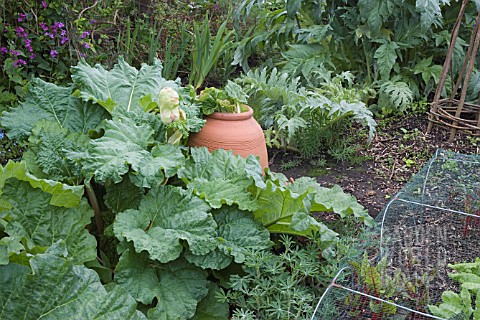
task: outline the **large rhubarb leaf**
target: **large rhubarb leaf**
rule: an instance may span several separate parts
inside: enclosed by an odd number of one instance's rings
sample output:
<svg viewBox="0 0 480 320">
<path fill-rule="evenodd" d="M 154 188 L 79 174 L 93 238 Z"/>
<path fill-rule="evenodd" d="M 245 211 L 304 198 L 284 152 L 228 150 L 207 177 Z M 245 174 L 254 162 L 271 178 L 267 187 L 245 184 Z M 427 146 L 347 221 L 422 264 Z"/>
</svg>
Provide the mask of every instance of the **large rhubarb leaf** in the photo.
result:
<svg viewBox="0 0 480 320">
<path fill-rule="evenodd" d="M 15 178 L 19 180 L 28 182 L 33 188 L 37 188 L 49 194 L 49 199 L 47 199 L 47 203 L 49 203 L 53 206 L 68 207 L 66 208 L 78 206 L 82 197 L 84 191 L 83 186 L 69 186 L 56 181 L 39 179 L 32 175 L 27 171 L 26 164 L 22 162 L 18 163 L 10 161 L 5 165 L 6 166 L 1 168 L 0 175 L 0 196 L 2 195 L 5 182 L 11 178 Z M 2 197 L 0 197 L 0 209 L 7 209 L 12 207 L 12 204 L 10 203 Z"/>
<path fill-rule="evenodd" d="M 21 251 L 25 249 L 23 245 L 18 241 L 20 240 L 10 237 L 2 237 L 4 238 L 0 238 L 0 265 L 5 265 L 9 263 L 10 257 L 12 255 L 16 255 L 20 254 Z"/>
<path fill-rule="evenodd" d="M 137 172 L 131 172 L 130 177 L 131 181 L 137 186 L 141 187 L 150 188 L 163 184 L 165 178 L 171 177 L 175 175 L 180 167 L 182 167 L 185 161 L 185 158 L 180 147 L 169 144 L 162 145 L 158 145 L 153 148 L 151 152 L 152 157 L 147 157 L 138 165 Z"/>
<path fill-rule="evenodd" d="M 195 196 L 191 192 L 170 186 L 161 186 L 151 190 L 141 202 L 138 210 L 128 210 L 118 214 L 114 223 L 114 233 L 120 239 L 124 238 L 128 241 L 132 241 L 137 252 L 145 250 L 149 253 L 150 258 L 164 263 L 177 259 L 183 250 L 183 239 L 188 245 L 189 249 L 193 254 L 202 255 L 208 253 L 216 247 L 216 224 L 210 212 L 210 207 L 204 201 Z"/>
<path fill-rule="evenodd" d="M 121 56 L 112 70 L 107 71 L 100 65 L 92 67 L 82 60 L 78 65 L 72 68 L 72 77 L 74 82 L 79 89 L 79 94 L 83 100 L 98 103 L 111 113 L 117 108 L 129 111 L 137 111 L 141 109 L 139 100 L 145 96 L 150 95 L 155 98 L 160 90 L 165 87 L 170 87 L 175 89 L 179 86 L 176 82 L 165 80 L 162 76 L 162 63 L 157 59 L 152 66 L 142 64 L 140 70 L 128 65 Z"/>
<path fill-rule="evenodd" d="M 349 215 L 353 215 L 366 225 L 369 226 L 373 225 L 374 221 L 365 208 L 360 204 L 359 204 L 354 196 L 346 193 L 337 185 L 335 185 L 331 188 L 317 187 L 315 193 L 314 202 L 311 210 L 313 211 L 334 212 L 339 214 L 343 218 Z"/>
<path fill-rule="evenodd" d="M 31 268 L 13 263 L 0 267 L 0 319 L 7 319 L 126 319 L 145 319 L 144 315 L 136 309 L 136 304 L 134 300 L 120 285 L 115 287 L 108 293 L 102 285 L 96 272 L 81 265 L 74 265 L 71 261 L 47 251 L 47 253 L 35 256 L 30 260 Z"/>
<path fill-rule="evenodd" d="M 352 195 L 345 193 L 338 184 L 330 188 L 321 187 L 314 178 L 302 177 L 292 182 L 288 182 L 285 187 L 296 194 L 312 193 L 314 196 L 310 212 L 333 212 L 339 214 L 342 219 L 349 215 L 352 215 L 362 221 L 365 225 L 370 226 L 373 224 L 373 218 L 368 213 L 362 205 L 358 203 L 357 199 Z M 277 185 L 284 185 L 286 180 L 285 176 L 281 173 L 277 173 L 272 176 Z"/>
<path fill-rule="evenodd" d="M 195 313 L 196 307 L 198 302 L 207 295 L 208 287 L 207 272 L 192 265 L 182 259 L 177 260 L 164 264 L 156 263 L 150 260 L 145 252 L 137 253 L 129 248 L 122 255 L 119 262 L 116 267 L 115 277 L 115 281 L 127 290 L 136 299 L 144 304 L 151 304 L 156 297 L 157 301 L 156 306 L 148 311 L 148 319 L 168 320 L 173 319 L 190 319 Z"/>
<path fill-rule="evenodd" d="M 95 237 L 87 231 L 84 227 L 90 223 L 93 212 L 86 200 L 83 200 L 77 208 L 65 208 L 53 206 L 49 204 L 50 195 L 39 189 L 34 189 L 28 182 L 12 179 L 7 181 L 3 188 L 2 198 L 8 199 L 8 201 L 12 206 L 9 210 L 0 211 L 0 216 L 7 221 L 4 232 L 17 239 L 22 239 L 27 249 L 32 249 L 36 246 L 43 247 L 48 247 L 59 240 L 64 240 L 68 251 L 74 263 L 79 264 L 96 259 L 96 247 L 97 243 Z"/>
<path fill-rule="evenodd" d="M 267 181 L 267 188 L 260 191 L 258 198 L 259 207 L 254 213 L 256 219 L 262 223 L 271 233 L 284 233 L 300 235 L 307 235 L 313 232 L 318 232 L 323 242 L 330 242 L 334 240 L 337 234 L 331 230 L 322 223 L 315 220 L 310 214 L 313 201 L 313 194 L 307 191 L 301 194 L 298 194 L 286 188 L 275 185 L 273 181 Z"/>
<path fill-rule="evenodd" d="M 111 182 L 106 183 L 105 187 L 106 189 L 106 193 L 104 197 L 104 201 L 107 206 L 111 210 L 116 213 L 124 211 L 128 209 L 137 209 L 143 197 L 145 192 L 144 188 L 137 187 L 127 178 L 122 179 L 122 182 L 115 184 Z"/>
<path fill-rule="evenodd" d="M 89 140 L 88 136 L 78 133 L 72 133 L 67 129 L 61 127 L 58 123 L 49 121 L 41 120 L 36 124 L 32 130 L 32 134 L 29 138 L 29 148 L 23 155 L 23 160 L 27 165 L 27 169 L 34 175 L 39 178 L 47 178 L 54 180 L 76 185 L 80 184 L 84 177 L 82 173 L 81 166 L 76 162 L 68 157 L 68 154 L 72 152 L 84 152 L 87 148 Z"/>
<path fill-rule="evenodd" d="M 63 128 L 69 129 L 71 132 L 86 133 L 90 130 L 96 130 L 100 125 L 102 120 L 108 117 L 108 113 L 100 107 L 84 103 L 79 99 L 72 96 L 72 87 L 60 87 L 54 84 L 45 82 L 40 79 L 33 79 L 30 84 L 28 92 L 24 102 L 9 111 L 4 113 L 1 122 L 2 126 L 7 129 L 8 136 L 19 141 L 26 139 L 30 134 L 35 124 L 41 120 L 53 121 L 59 124 Z"/>
<path fill-rule="evenodd" d="M 247 189 L 252 185 L 254 181 L 252 177 L 256 174 L 248 171 L 252 167 L 246 165 L 246 160 L 239 156 L 235 156 L 232 152 L 221 149 L 209 153 L 208 148 L 191 148 L 191 158 L 186 162 L 185 167 L 180 170 L 178 174 L 186 183 L 189 188 L 194 190 L 197 195 L 204 199 L 214 208 L 219 208 L 224 204 L 230 205 L 234 204 L 238 205 L 241 210 L 247 210 L 252 211 L 256 209 L 256 204 L 251 193 Z"/>
<path fill-rule="evenodd" d="M 187 260 L 203 268 L 222 269 L 229 265 L 234 258 L 236 263 L 243 263 L 245 259 L 245 253 L 254 250 L 264 250 L 270 248 L 270 235 L 268 230 L 261 224 L 254 219 L 252 213 L 239 210 L 237 207 L 224 207 L 213 212 L 214 218 L 218 225 L 218 245 L 217 249 L 203 256 L 198 256 L 188 253 L 185 256 Z"/>
<path fill-rule="evenodd" d="M 146 150 L 148 145 L 152 143 L 153 130 L 146 125 L 137 126 L 130 118 L 117 118 L 117 119 L 105 121 L 105 133 L 103 137 L 91 141 L 90 148 L 84 167 L 86 171 L 95 175 L 96 181 L 103 182 L 110 180 L 116 183 L 121 182 L 124 174 L 128 172 L 130 164 L 135 169 L 139 169 L 142 163 L 151 158 L 151 154 Z"/>
</svg>

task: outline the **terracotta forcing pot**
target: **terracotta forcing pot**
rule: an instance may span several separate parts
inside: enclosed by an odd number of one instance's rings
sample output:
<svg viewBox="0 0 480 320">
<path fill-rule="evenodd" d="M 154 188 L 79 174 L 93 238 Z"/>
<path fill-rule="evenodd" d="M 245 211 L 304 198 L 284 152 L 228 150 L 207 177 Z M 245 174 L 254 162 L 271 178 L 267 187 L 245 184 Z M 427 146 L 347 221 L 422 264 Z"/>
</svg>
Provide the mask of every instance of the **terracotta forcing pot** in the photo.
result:
<svg viewBox="0 0 480 320">
<path fill-rule="evenodd" d="M 234 154 L 239 155 L 245 158 L 249 155 L 254 155 L 260 157 L 260 163 L 263 169 L 268 168 L 268 157 L 264 135 L 262 129 L 258 123 L 253 117 L 253 110 L 248 106 L 248 111 L 240 113 L 224 113 L 216 112 L 206 117 L 206 124 L 199 132 L 191 134 L 188 140 L 189 147 L 207 147 L 210 152 L 217 149 L 232 150 Z"/>
</svg>

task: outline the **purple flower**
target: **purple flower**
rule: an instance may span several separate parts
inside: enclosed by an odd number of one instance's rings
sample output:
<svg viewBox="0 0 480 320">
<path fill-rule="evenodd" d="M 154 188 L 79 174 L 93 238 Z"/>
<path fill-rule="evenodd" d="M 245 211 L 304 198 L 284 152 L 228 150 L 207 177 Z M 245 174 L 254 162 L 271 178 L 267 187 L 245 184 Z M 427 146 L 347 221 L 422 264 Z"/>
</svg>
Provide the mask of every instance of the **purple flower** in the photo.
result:
<svg viewBox="0 0 480 320">
<path fill-rule="evenodd" d="M 90 35 L 90 31 L 86 31 L 82 33 L 81 38 L 82 39 L 83 39 L 89 36 Z"/>
<path fill-rule="evenodd" d="M 84 41 L 83 45 L 86 49 L 90 49 L 90 44 L 89 44 L 85 42 Z"/>
<path fill-rule="evenodd" d="M 18 67 L 20 65 L 26 65 L 26 61 L 22 59 L 19 59 L 13 62 L 14 67 Z"/>
<path fill-rule="evenodd" d="M 17 36 L 21 37 L 26 36 L 26 34 L 24 28 L 20 26 L 18 26 L 15 30 L 15 31 L 17 35 Z"/>
<path fill-rule="evenodd" d="M 7 54 L 8 53 L 8 49 L 5 47 L 1 47 L 0 49 L 0 53 Z"/>
<path fill-rule="evenodd" d="M 36 57 L 36 54 L 32 53 L 29 58 L 32 60 Z"/>
<path fill-rule="evenodd" d="M 10 53 L 15 56 L 19 56 L 20 54 L 20 52 L 15 50 L 10 50 Z"/>
<path fill-rule="evenodd" d="M 92 24 L 92 25 L 96 23 L 96 20 L 92 19 L 90 20 L 90 24 Z"/>
<path fill-rule="evenodd" d="M 51 57 L 54 58 L 58 55 L 58 51 L 52 49 L 50 52 Z"/>
<path fill-rule="evenodd" d="M 86 55 L 84 53 L 80 53 L 80 57 L 84 58 Z"/>
<path fill-rule="evenodd" d="M 217 2 L 214 6 L 215 11 L 216 10 L 219 10 L 219 6 Z"/>
<path fill-rule="evenodd" d="M 18 22 L 22 22 L 25 18 L 26 20 L 26 14 L 22 13 L 20 13 L 18 18 Z"/>
<path fill-rule="evenodd" d="M 62 37 L 61 39 L 61 43 L 62 45 L 66 43 L 69 39 L 68 37 Z"/>
<path fill-rule="evenodd" d="M 64 24 L 61 22 L 55 22 L 53 26 L 54 29 L 60 28 L 60 29 L 64 27 Z"/>
<path fill-rule="evenodd" d="M 47 3 L 44 1 L 42 1 L 41 4 L 44 9 L 48 8 L 47 7 Z"/>
<path fill-rule="evenodd" d="M 54 39 L 54 34 L 47 32 L 46 31 L 44 35 L 50 37 L 52 39 Z"/>
<path fill-rule="evenodd" d="M 47 32 L 48 28 L 45 22 L 42 22 L 41 21 L 40 26 L 45 32 L 46 30 Z"/>
</svg>

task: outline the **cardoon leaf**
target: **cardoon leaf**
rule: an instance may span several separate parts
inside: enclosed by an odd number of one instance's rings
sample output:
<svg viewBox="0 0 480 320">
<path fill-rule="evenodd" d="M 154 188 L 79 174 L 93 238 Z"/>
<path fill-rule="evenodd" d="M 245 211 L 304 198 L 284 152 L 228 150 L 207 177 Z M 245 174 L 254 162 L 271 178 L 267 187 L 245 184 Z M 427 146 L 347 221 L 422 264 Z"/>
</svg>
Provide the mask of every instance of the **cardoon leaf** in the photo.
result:
<svg viewBox="0 0 480 320">
<path fill-rule="evenodd" d="M 390 73 L 395 63 L 397 58 L 397 54 L 395 50 L 399 48 L 398 44 L 394 42 L 384 42 L 375 52 L 374 57 L 378 62 L 378 66 L 382 79 L 390 79 Z"/>
</svg>

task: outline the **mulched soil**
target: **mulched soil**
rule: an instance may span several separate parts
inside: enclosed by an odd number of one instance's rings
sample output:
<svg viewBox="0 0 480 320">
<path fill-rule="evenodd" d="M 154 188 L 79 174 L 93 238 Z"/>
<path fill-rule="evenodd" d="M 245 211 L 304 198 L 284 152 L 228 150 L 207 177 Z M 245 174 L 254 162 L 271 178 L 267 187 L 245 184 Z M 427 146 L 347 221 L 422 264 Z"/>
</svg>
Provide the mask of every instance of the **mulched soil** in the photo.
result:
<svg viewBox="0 0 480 320">
<path fill-rule="evenodd" d="M 275 150 L 269 150 L 270 163 L 270 169 L 275 172 L 283 172 L 287 177 L 296 178 L 304 176 L 314 176 L 320 184 L 327 187 L 338 184 L 346 191 L 356 196 L 359 202 L 367 208 L 371 216 L 376 217 L 393 195 L 397 193 L 408 180 L 428 161 L 438 148 L 447 149 L 453 151 L 467 154 L 480 153 L 480 139 L 458 133 L 456 139 L 452 144 L 448 142 L 450 131 L 444 127 L 434 126 L 431 134 L 426 134 L 428 123 L 427 114 L 413 114 L 399 118 L 380 121 L 376 136 L 370 144 L 358 150 L 358 155 L 369 159 L 357 164 L 341 163 L 327 158 L 327 165 L 319 170 L 308 165 L 308 161 L 304 161 L 296 167 L 283 171 L 281 165 L 295 158 L 298 162 L 298 155 Z"/>
</svg>

